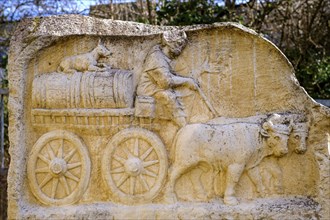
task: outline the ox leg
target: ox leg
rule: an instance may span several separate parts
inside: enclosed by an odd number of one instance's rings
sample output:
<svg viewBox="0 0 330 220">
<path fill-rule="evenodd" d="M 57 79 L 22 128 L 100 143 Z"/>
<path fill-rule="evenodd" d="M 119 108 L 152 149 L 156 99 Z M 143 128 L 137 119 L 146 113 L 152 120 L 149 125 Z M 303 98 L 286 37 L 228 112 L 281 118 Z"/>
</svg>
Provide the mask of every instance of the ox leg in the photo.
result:
<svg viewBox="0 0 330 220">
<path fill-rule="evenodd" d="M 282 173 L 282 171 L 279 165 L 277 164 L 279 163 L 274 163 L 270 170 L 271 176 L 272 174 L 274 186 L 276 193 L 281 194 L 283 194 Z"/>
<path fill-rule="evenodd" d="M 76 70 L 74 69 L 63 69 L 63 71 L 62 72 L 70 74 L 72 74 L 76 73 Z"/>
<path fill-rule="evenodd" d="M 187 167 L 188 166 L 176 166 L 171 168 L 172 171 L 170 173 L 169 181 L 165 194 L 165 202 L 172 203 L 177 201 L 177 196 L 175 192 L 175 188 L 176 182 L 184 173 L 186 173 L 191 166 Z"/>
<path fill-rule="evenodd" d="M 260 173 L 259 167 L 255 167 L 253 168 L 248 170 L 248 175 L 253 184 L 255 185 L 257 193 L 261 195 L 262 194 L 268 195 L 267 194 L 266 189 L 262 181 L 262 179 Z"/>
<path fill-rule="evenodd" d="M 245 166 L 244 164 L 232 164 L 227 167 L 226 183 L 226 187 L 224 195 L 224 203 L 228 205 L 237 205 L 238 203 L 238 201 L 236 197 L 235 196 L 235 187 L 237 184 L 240 178 Z"/>
<path fill-rule="evenodd" d="M 97 71 L 101 71 L 102 69 L 94 65 L 90 65 L 88 68 L 88 71 L 93 71 L 91 72 Z"/>
<path fill-rule="evenodd" d="M 210 198 L 214 195 L 213 191 L 214 183 L 214 173 L 213 169 L 211 165 L 205 164 L 200 163 L 197 169 L 193 169 L 189 174 L 189 178 L 192 184 L 193 189 L 195 193 L 197 199 L 201 201 L 204 201 Z M 202 182 L 202 174 L 205 173 L 209 172 L 211 169 L 211 177 L 206 187 L 209 188 L 211 188 L 210 192 L 207 193 L 205 188 Z"/>
<path fill-rule="evenodd" d="M 192 184 L 193 189 L 194 193 L 195 194 L 197 199 L 202 201 L 207 199 L 205 191 L 205 190 L 201 181 L 201 176 L 203 171 L 202 170 L 198 170 L 194 169 L 189 174 L 189 178 Z"/>
</svg>

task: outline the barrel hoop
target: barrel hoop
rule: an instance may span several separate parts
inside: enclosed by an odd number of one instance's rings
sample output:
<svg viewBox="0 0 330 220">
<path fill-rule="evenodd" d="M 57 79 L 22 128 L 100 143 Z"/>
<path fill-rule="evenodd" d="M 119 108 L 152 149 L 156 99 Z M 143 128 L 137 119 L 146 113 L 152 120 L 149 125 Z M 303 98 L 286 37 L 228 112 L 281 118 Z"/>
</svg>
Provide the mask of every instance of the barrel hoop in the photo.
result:
<svg viewBox="0 0 330 220">
<path fill-rule="evenodd" d="M 120 72 L 119 70 L 116 74 L 118 75 L 118 88 L 119 86 L 118 91 L 120 88 L 121 87 L 126 89 L 121 91 L 123 92 L 118 93 L 117 99 L 118 98 L 116 105 L 116 107 L 120 107 L 124 105 L 123 104 L 125 105 L 125 103 L 123 103 L 122 96 L 124 96 L 125 92 L 127 88 L 128 87 L 124 86 L 124 79 L 126 74 L 122 74 L 121 70 Z"/>
<path fill-rule="evenodd" d="M 81 93 L 82 105 L 84 108 L 88 108 L 88 103 L 89 105 L 88 101 L 89 97 L 88 99 L 88 73 L 86 74 L 82 74 L 81 81 Z"/>
<path fill-rule="evenodd" d="M 71 79 L 68 79 L 67 86 L 68 84 L 68 87 L 66 93 L 67 98 L 66 101 L 67 99 L 66 104 L 67 108 L 70 108 L 71 106 L 72 99 L 71 95 L 72 87 L 72 83 Z"/>
<path fill-rule="evenodd" d="M 40 87 L 41 89 L 40 93 L 41 95 L 41 99 L 42 107 L 45 108 L 47 103 L 46 97 L 47 95 L 47 83 L 41 83 L 42 86 Z M 39 83 L 42 81 L 42 79 L 41 81 L 42 76 L 38 79 L 40 79 Z"/>
<path fill-rule="evenodd" d="M 68 107 L 72 108 L 75 108 L 75 83 L 76 73 L 74 73 L 70 81 L 70 93 L 71 97 L 69 105 L 71 105 Z"/>
<path fill-rule="evenodd" d="M 78 72 L 77 71 L 74 75 L 74 80 L 73 80 L 75 84 L 74 91 L 74 108 L 78 108 L 80 105 L 80 103 L 81 99 L 80 101 L 81 87 L 80 89 L 82 78 L 82 74 Z"/>
<path fill-rule="evenodd" d="M 115 105 L 117 106 L 118 98 L 118 88 L 119 90 L 118 85 L 118 76 L 117 72 L 115 72 L 113 80 L 113 96 Z"/>
<path fill-rule="evenodd" d="M 91 74 L 90 73 L 89 82 L 89 96 L 90 100 L 89 100 L 92 107 L 96 106 L 94 91 L 94 87 L 95 75 Z"/>
</svg>

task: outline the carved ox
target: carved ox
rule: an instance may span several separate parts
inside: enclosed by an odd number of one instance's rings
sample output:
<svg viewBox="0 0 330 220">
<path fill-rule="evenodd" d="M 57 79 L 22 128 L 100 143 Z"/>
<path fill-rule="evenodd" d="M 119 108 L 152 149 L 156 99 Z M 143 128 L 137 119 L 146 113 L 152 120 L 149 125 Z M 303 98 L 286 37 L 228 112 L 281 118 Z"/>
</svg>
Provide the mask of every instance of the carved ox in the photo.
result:
<svg viewBox="0 0 330 220">
<path fill-rule="evenodd" d="M 262 178 L 264 179 L 266 188 L 265 187 L 264 195 L 269 195 L 272 191 L 272 185 L 276 193 L 281 194 L 283 193 L 283 177 L 281 168 L 275 158 L 270 160 L 266 164 L 264 172 L 262 172 Z M 292 131 L 289 137 L 288 145 L 292 144 L 295 153 L 300 154 L 304 154 L 307 150 L 307 146 L 306 142 L 308 135 L 308 124 L 305 122 L 295 122 L 294 118 L 289 114 L 290 123 L 292 124 Z"/>
<path fill-rule="evenodd" d="M 306 140 L 308 136 L 308 125 L 305 123 L 294 123 L 292 132 L 290 136 L 290 140 L 292 141 L 295 146 L 295 149 L 294 149 L 296 153 L 301 154 L 305 153 L 307 149 Z"/>
<path fill-rule="evenodd" d="M 306 152 L 307 148 L 306 144 L 306 140 L 308 136 L 308 132 L 309 128 L 304 115 L 302 114 L 283 113 L 279 113 L 280 117 L 277 117 L 274 123 L 283 124 L 292 124 L 292 131 L 289 138 L 289 146 L 291 143 L 294 147 L 294 151 L 299 154 L 302 154 Z M 224 124 L 239 123 L 237 122 L 244 123 L 260 123 L 266 119 L 268 115 L 257 115 L 259 116 L 254 116 L 243 118 L 233 118 L 221 117 L 215 118 L 208 122 L 208 124 L 213 124 L 217 125 Z"/>
<path fill-rule="evenodd" d="M 291 129 L 291 126 L 283 124 L 274 124 L 271 119 L 281 117 L 278 115 L 273 115 L 260 125 L 249 123 L 235 123 L 223 125 L 197 124 L 187 125 L 178 132 L 174 146 L 175 160 L 171 168 L 170 177 L 167 194 L 167 196 L 172 196 L 172 199 L 176 200 L 175 185 L 178 178 L 201 163 L 206 163 L 218 169 L 226 172 L 226 183 L 224 197 L 224 202 L 229 205 L 233 205 L 238 204 L 235 194 L 235 187 L 239 180 L 243 171 L 246 170 L 251 179 L 257 187 L 257 191 L 264 190 L 259 171 L 257 166 L 264 157 L 272 155 L 279 157 L 285 155 L 288 151 L 288 140 Z"/>
</svg>

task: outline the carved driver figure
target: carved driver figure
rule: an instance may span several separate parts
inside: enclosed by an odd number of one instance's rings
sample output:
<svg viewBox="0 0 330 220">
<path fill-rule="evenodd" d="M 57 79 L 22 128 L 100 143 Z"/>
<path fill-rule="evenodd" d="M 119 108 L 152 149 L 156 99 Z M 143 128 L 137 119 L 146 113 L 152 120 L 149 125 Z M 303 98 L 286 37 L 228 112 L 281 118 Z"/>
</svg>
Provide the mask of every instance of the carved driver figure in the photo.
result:
<svg viewBox="0 0 330 220">
<path fill-rule="evenodd" d="M 182 104 L 178 99 L 174 89 L 180 86 L 185 86 L 193 90 L 197 90 L 197 85 L 193 79 L 179 76 L 173 71 L 170 64 L 171 60 L 180 55 L 187 43 L 187 37 L 184 31 L 168 31 L 163 33 L 162 46 L 158 45 L 154 46 L 148 53 L 144 62 L 143 70 L 137 89 L 137 96 L 150 96 L 155 98 L 157 104 L 161 104 L 170 115 L 168 116 L 180 127 L 186 125 L 186 116 L 183 110 Z"/>
</svg>

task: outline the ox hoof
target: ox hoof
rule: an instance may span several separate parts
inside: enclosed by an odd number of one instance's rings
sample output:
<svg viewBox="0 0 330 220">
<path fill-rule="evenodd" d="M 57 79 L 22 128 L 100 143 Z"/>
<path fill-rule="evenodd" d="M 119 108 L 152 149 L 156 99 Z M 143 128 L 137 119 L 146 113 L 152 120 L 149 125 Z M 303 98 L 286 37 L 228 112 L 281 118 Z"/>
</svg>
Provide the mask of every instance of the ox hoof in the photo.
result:
<svg viewBox="0 0 330 220">
<path fill-rule="evenodd" d="M 210 198 L 204 193 L 196 193 L 196 199 L 199 201 L 206 201 Z"/>
<path fill-rule="evenodd" d="M 276 193 L 279 194 L 284 194 L 284 192 L 283 187 L 279 186 L 276 186 L 275 189 Z"/>
<path fill-rule="evenodd" d="M 175 194 L 173 193 L 169 193 L 171 194 L 166 195 L 163 200 L 164 202 L 164 203 L 168 204 L 172 204 L 177 202 L 177 198 Z"/>
<path fill-rule="evenodd" d="M 224 199 L 224 203 L 227 205 L 238 205 L 238 201 L 236 197 L 225 197 Z"/>
</svg>

